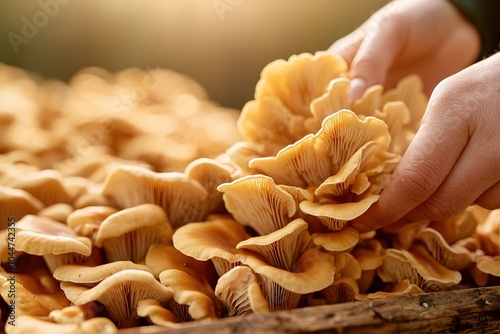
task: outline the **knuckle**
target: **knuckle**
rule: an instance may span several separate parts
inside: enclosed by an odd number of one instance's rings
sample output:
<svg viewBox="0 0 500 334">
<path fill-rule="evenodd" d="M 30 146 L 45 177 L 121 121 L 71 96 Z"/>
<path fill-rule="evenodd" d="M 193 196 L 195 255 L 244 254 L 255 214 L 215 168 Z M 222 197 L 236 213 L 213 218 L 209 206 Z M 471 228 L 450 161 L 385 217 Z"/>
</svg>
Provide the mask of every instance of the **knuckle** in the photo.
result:
<svg viewBox="0 0 500 334">
<path fill-rule="evenodd" d="M 423 203 L 423 212 L 426 217 L 433 220 L 437 221 L 441 221 L 449 218 L 457 214 L 460 210 L 455 204 L 447 200 L 448 201 L 439 200 L 435 199 L 431 199 Z"/>
<path fill-rule="evenodd" d="M 419 164 L 418 169 L 416 165 L 405 169 L 404 174 L 401 179 L 401 185 L 402 189 L 406 190 L 409 195 L 411 201 L 421 201 L 431 196 L 437 188 L 439 184 L 438 178 L 433 168 L 424 164 Z"/>
</svg>

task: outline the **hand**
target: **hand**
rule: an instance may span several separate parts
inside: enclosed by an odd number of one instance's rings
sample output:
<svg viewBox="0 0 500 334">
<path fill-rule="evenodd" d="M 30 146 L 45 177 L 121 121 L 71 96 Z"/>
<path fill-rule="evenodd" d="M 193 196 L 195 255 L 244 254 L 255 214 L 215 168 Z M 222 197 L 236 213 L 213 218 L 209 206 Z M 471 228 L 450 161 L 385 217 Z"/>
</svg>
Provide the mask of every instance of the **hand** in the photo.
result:
<svg viewBox="0 0 500 334">
<path fill-rule="evenodd" d="M 350 66 L 351 82 L 351 101 L 358 99 L 367 87 L 377 84 L 382 84 L 386 89 L 391 88 L 403 77 L 410 74 L 417 74 L 421 76 L 424 82 L 424 91 L 429 95 L 441 80 L 459 71 L 472 63 L 478 58 L 481 45 L 479 33 L 458 11 L 448 0 L 413 0 L 411 1 L 393 1 L 377 12 L 358 29 L 349 35 L 339 40 L 332 45 L 329 50 L 345 58 Z"/>
<path fill-rule="evenodd" d="M 353 222 L 353 226 L 363 232 L 374 229 L 398 221 L 414 221 L 426 219 L 443 220 L 461 211 L 471 204 L 476 203 L 488 209 L 500 208 L 500 52 L 442 81 L 432 93 L 422 124 L 387 186 L 383 190 L 379 199 L 366 213 Z"/>
</svg>

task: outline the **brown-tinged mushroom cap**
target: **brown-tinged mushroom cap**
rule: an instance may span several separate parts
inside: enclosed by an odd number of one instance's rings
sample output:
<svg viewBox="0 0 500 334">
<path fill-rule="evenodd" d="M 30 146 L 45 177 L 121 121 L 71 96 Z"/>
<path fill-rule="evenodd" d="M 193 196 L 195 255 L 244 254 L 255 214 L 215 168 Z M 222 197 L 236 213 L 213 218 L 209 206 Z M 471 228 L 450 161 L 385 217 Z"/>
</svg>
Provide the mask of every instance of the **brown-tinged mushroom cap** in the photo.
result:
<svg viewBox="0 0 500 334">
<path fill-rule="evenodd" d="M 338 231 L 345 227 L 348 222 L 360 216 L 369 209 L 370 206 L 378 200 L 379 195 L 369 195 L 357 202 L 350 202 L 334 204 L 322 204 L 306 201 L 300 203 L 300 210 L 309 215 L 319 218 L 324 225 L 331 231 Z"/>
<path fill-rule="evenodd" d="M 407 278 L 412 284 L 416 284 L 426 292 L 437 291 L 441 290 L 459 283 L 462 277 L 460 273 L 449 269 L 438 263 L 429 253 L 424 247 L 414 246 L 414 250 L 410 251 L 392 249 L 388 249 L 382 265 L 377 271 L 379 277 L 385 282 L 399 282 Z"/>
<path fill-rule="evenodd" d="M 13 217 L 17 220 L 19 220 L 26 215 L 30 214 L 34 214 L 41 210 L 44 206 L 40 201 L 30 194 L 25 191 L 18 189 L 14 189 L 0 185 L 0 218 L 1 220 L 0 225 L 1 229 L 6 229 L 8 220 L 9 217 Z"/>
<path fill-rule="evenodd" d="M 108 216 L 99 226 L 95 239 L 95 245 L 99 247 L 103 247 L 109 261 L 129 260 L 135 262 L 143 261 L 150 245 L 157 243 L 170 243 L 173 232 L 168 220 L 167 216 L 164 211 L 160 206 L 153 204 L 143 204 L 122 210 Z"/>
<path fill-rule="evenodd" d="M 134 263 L 130 261 L 116 261 L 93 267 L 72 264 L 59 266 L 54 272 L 53 275 L 58 281 L 75 283 L 89 287 L 93 287 L 106 278 L 120 271 L 130 269 L 137 270 L 141 270 L 152 273 L 152 270 L 148 267 L 144 265 Z"/>
<path fill-rule="evenodd" d="M 102 317 L 90 319 L 79 324 L 60 324 L 47 319 L 29 316 L 25 315 L 26 316 L 19 316 L 14 326 L 7 324 L 5 329 L 8 334 L 42 333 L 61 334 L 65 334 L 69 333 L 76 334 L 93 334 L 97 333 L 102 334 L 115 334 L 119 332 L 111 320 Z"/>
<path fill-rule="evenodd" d="M 359 294 L 355 296 L 357 300 L 375 299 L 388 298 L 397 296 L 408 295 L 414 295 L 423 294 L 424 292 L 418 285 L 410 283 L 411 282 L 407 279 L 404 280 L 396 284 L 388 291 L 378 291 L 373 293 L 365 294 Z"/>
<path fill-rule="evenodd" d="M 79 236 L 65 224 L 60 223 L 48 218 L 29 215 L 26 216 L 16 224 L 18 231 L 16 237 L 16 250 L 30 254 L 43 256 L 49 268 L 52 272 L 60 265 L 76 262 L 81 262 L 91 255 L 92 251 L 92 247 L 91 242 L 88 238 Z"/>
<path fill-rule="evenodd" d="M 349 250 L 357 244 L 359 240 L 359 235 L 358 231 L 351 227 L 345 227 L 339 231 L 327 233 L 312 233 L 312 240 L 315 244 L 324 248 L 325 250 L 333 252 L 339 252 Z"/>
<path fill-rule="evenodd" d="M 98 301 L 104 305 L 110 314 L 111 319 L 122 326 L 135 325 L 138 317 L 136 312 L 137 304 L 140 300 L 147 299 L 153 299 L 162 302 L 166 302 L 172 297 L 173 293 L 172 289 L 166 287 L 157 281 L 151 273 L 142 270 L 127 269 L 118 272 L 106 278 L 97 285 L 91 288 L 68 282 L 62 282 L 61 286 L 67 297 L 76 305 L 82 305 L 94 301 Z"/>
<path fill-rule="evenodd" d="M 113 207 L 105 206 L 87 206 L 87 207 L 75 210 L 67 216 L 66 224 L 78 234 L 89 238 L 95 243 L 96 234 L 102 221 L 112 214 L 113 214 L 119 211 Z"/>
<path fill-rule="evenodd" d="M 403 154 L 406 150 L 409 144 L 415 135 L 415 131 L 409 130 L 404 127 L 410 123 L 410 112 L 404 102 L 400 101 L 395 101 L 391 102 L 387 102 L 383 107 L 383 111 L 375 111 L 374 116 L 382 120 L 387 124 L 391 137 L 391 141 L 389 151 Z"/>
<path fill-rule="evenodd" d="M 415 239 L 416 234 L 421 230 L 425 228 L 429 225 L 429 220 L 421 220 L 423 221 L 409 222 L 399 222 L 383 227 L 381 230 L 389 235 L 388 240 L 392 243 L 392 247 L 399 249 L 409 249 Z"/>
<path fill-rule="evenodd" d="M 255 147 L 253 147 L 250 143 L 241 141 L 235 143 L 231 146 L 222 154 L 215 159 L 227 165 L 232 168 L 231 177 L 234 179 L 249 175 L 256 174 L 258 172 L 248 166 L 249 161 L 255 158 L 260 156 Z"/>
<path fill-rule="evenodd" d="M 242 315 L 250 313 L 264 313 L 269 312 L 269 307 L 260 287 L 260 279 L 248 266 L 237 266 L 220 277 L 215 288 L 215 294 L 225 304 L 228 311 L 228 316 Z"/>
<path fill-rule="evenodd" d="M 70 304 L 69 300 L 66 298 L 60 289 L 54 292 L 48 290 L 37 280 L 29 275 L 6 273 L 0 273 L 0 294 L 8 305 L 12 305 L 12 301 L 14 301 L 17 316 L 25 315 L 42 316 L 47 316 L 53 310 L 60 309 Z"/>
<path fill-rule="evenodd" d="M 71 203 L 73 199 L 70 196 L 66 191 L 63 185 L 60 173 L 54 170 L 42 170 L 13 177 L 8 180 L 4 180 L 4 185 L 8 186 L 12 188 L 24 190 L 42 202 L 44 205 L 49 206 L 58 203 Z"/>
<path fill-rule="evenodd" d="M 276 185 L 272 178 L 262 175 L 250 175 L 226 184 L 222 184 L 217 189 L 223 193 L 223 198 L 227 209 L 239 223 L 252 227 L 259 235 L 265 235 L 277 230 L 287 225 L 297 210 L 296 203 L 291 195 Z"/>
<path fill-rule="evenodd" d="M 240 242 L 250 237 L 242 225 L 230 218 L 221 216 L 212 216 L 207 222 L 191 223 L 181 227 L 174 232 L 173 239 L 173 244 L 180 252 L 197 260 L 202 261 L 212 260 L 219 276 L 221 276 L 239 262 L 242 255 L 249 251 L 236 249 L 236 245 Z"/>
<path fill-rule="evenodd" d="M 161 306 L 161 305 L 158 301 L 151 299 L 146 299 L 139 301 L 137 307 L 137 312 L 138 316 L 148 318 L 149 322 L 155 325 L 160 326 L 171 328 L 179 327 L 179 324 L 181 321 L 174 313 L 167 309 Z"/>
<path fill-rule="evenodd" d="M 474 260 L 474 254 L 466 249 L 459 247 L 450 246 L 439 232 L 431 228 L 426 228 L 417 232 L 416 239 L 425 244 L 430 253 L 434 259 L 446 267 L 453 270 L 462 270 L 473 264 Z"/>
<path fill-rule="evenodd" d="M 355 280 L 361 279 L 362 271 L 360 265 L 356 259 L 351 253 L 345 252 L 341 252 L 336 254 L 334 260 L 335 270 L 335 279 L 338 279 L 342 277 L 349 277 Z"/>
<path fill-rule="evenodd" d="M 500 255 L 500 209 L 496 209 L 488 213 L 485 220 L 481 221 L 477 227 L 476 231 L 478 234 L 481 241 L 481 247 L 485 254 L 493 256 Z"/>
<path fill-rule="evenodd" d="M 283 270 L 291 271 L 294 264 L 304 251 L 311 246 L 311 238 L 309 232 L 307 231 L 308 225 L 303 219 L 298 218 L 292 221 L 280 229 L 266 235 L 249 238 L 238 243 L 235 249 L 246 249 L 262 255 L 269 265 Z"/>
<path fill-rule="evenodd" d="M 481 256 L 477 258 L 476 263 L 476 267 L 482 272 L 493 276 L 500 277 L 500 256 Z"/>
<path fill-rule="evenodd" d="M 173 290 L 173 300 L 181 306 L 186 306 L 188 309 L 188 313 L 193 320 L 210 319 L 216 319 L 216 307 L 214 303 L 215 298 L 211 298 L 214 294 L 213 289 L 206 290 L 206 284 L 204 284 L 194 277 L 183 271 L 176 269 L 167 269 L 159 275 L 160 282 Z"/>
<path fill-rule="evenodd" d="M 359 293 L 359 288 L 356 280 L 352 278 L 347 276 L 336 278 L 334 282 L 329 286 L 321 291 L 321 294 L 324 298 L 328 304 L 332 304 L 352 302 L 355 300 L 355 296 Z"/>
<path fill-rule="evenodd" d="M 204 219 L 205 203 L 208 197 L 207 190 L 197 181 L 189 178 L 185 174 L 176 172 L 164 173 L 156 173 L 143 168 L 131 166 L 122 165 L 109 174 L 104 184 L 102 193 L 115 201 L 120 208 L 126 208 L 145 203 L 153 203 L 162 207 L 168 215 L 170 223 L 174 229 L 187 223 Z"/>
<path fill-rule="evenodd" d="M 253 271 L 262 276 L 277 284 L 283 288 L 297 294 L 304 294 L 318 291 L 333 283 L 335 269 L 333 256 L 316 248 L 309 248 L 302 253 L 292 267 L 291 271 L 284 270 L 270 265 L 264 261 L 254 256 L 247 256 L 242 259 L 242 263 L 249 266 Z M 264 289 L 266 297 L 272 291 Z M 270 308 L 273 308 L 271 301 L 269 304 Z"/>
<path fill-rule="evenodd" d="M 374 141 L 383 148 L 387 149 L 390 139 L 387 127 L 381 120 L 371 117 L 361 120 L 351 111 L 343 109 L 329 116 L 323 121 L 321 129 L 314 135 L 309 135 L 279 151 L 276 157 L 257 158 L 250 161 L 250 167 L 255 168 L 272 177 L 276 183 L 306 188 L 312 185 L 319 185 L 330 176 L 336 174 L 352 155 L 368 142 Z"/>
</svg>

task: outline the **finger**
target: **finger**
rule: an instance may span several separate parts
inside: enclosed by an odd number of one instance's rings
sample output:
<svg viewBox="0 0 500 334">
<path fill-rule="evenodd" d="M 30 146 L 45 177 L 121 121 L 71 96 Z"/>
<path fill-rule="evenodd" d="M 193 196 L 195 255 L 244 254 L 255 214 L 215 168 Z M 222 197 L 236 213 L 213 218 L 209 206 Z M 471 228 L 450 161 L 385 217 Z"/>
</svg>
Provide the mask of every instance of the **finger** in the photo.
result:
<svg viewBox="0 0 500 334">
<path fill-rule="evenodd" d="M 360 46 L 365 34 L 361 28 L 358 29 L 346 36 L 338 40 L 333 44 L 330 47 L 327 51 L 335 54 L 341 56 L 347 63 L 349 67 L 358 50 Z"/>
<path fill-rule="evenodd" d="M 366 28 L 366 35 L 362 41 L 351 65 L 351 78 L 358 78 L 357 85 L 351 89 L 351 102 L 361 97 L 365 89 L 376 84 L 384 84 L 387 73 L 397 57 L 404 47 L 407 33 L 404 24 L 402 15 L 398 15 L 397 11 L 388 9 L 383 12 L 370 21 Z"/>
<path fill-rule="evenodd" d="M 495 150 L 488 145 L 481 139 L 485 138 L 477 135 L 472 137 L 451 171 L 444 181 L 434 193 L 425 201 L 405 215 L 406 220 L 414 221 L 428 219 L 439 221 L 444 220 L 462 211 L 471 204 L 498 181 L 498 167 L 491 153 Z"/>
<path fill-rule="evenodd" d="M 497 182 L 496 184 L 491 187 L 486 191 L 479 197 L 478 197 L 474 203 L 479 205 L 484 208 L 492 210 L 500 208 L 500 182 Z"/>
<path fill-rule="evenodd" d="M 462 149 L 467 145 L 468 133 L 463 124 L 458 117 L 446 112 L 441 108 L 433 107 L 432 97 L 423 123 L 398 166 L 394 172 L 389 183 L 382 192 L 378 201 L 371 206 L 369 210 L 355 221 L 353 226 L 364 227 L 372 230 L 385 225 L 398 221 L 414 208 L 418 206 L 433 194 L 445 179 L 460 156 Z"/>
</svg>

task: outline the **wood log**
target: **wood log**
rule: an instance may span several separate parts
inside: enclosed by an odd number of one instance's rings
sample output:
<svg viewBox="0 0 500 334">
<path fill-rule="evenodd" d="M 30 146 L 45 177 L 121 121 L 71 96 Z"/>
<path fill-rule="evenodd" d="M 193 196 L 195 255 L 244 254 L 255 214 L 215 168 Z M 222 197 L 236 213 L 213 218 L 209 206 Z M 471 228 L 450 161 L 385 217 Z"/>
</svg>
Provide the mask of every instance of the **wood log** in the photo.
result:
<svg viewBox="0 0 500 334">
<path fill-rule="evenodd" d="M 359 301 L 350 303 L 309 307 L 285 311 L 280 311 L 263 314 L 254 314 L 242 317 L 234 317 L 217 320 L 185 323 L 178 328 L 170 329 L 154 326 L 126 329 L 120 330 L 120 334 L 136 334 L 140 333 L 157 334 L 201 334 L 211 333 L 215 334 L 236 333 L 418 333 L 496 333 L 500 331 L 500 287 L 485 287 L 483 288 L 465 289 L 411 296 L 403 296 L 385 299 Z"/>
</svg>

